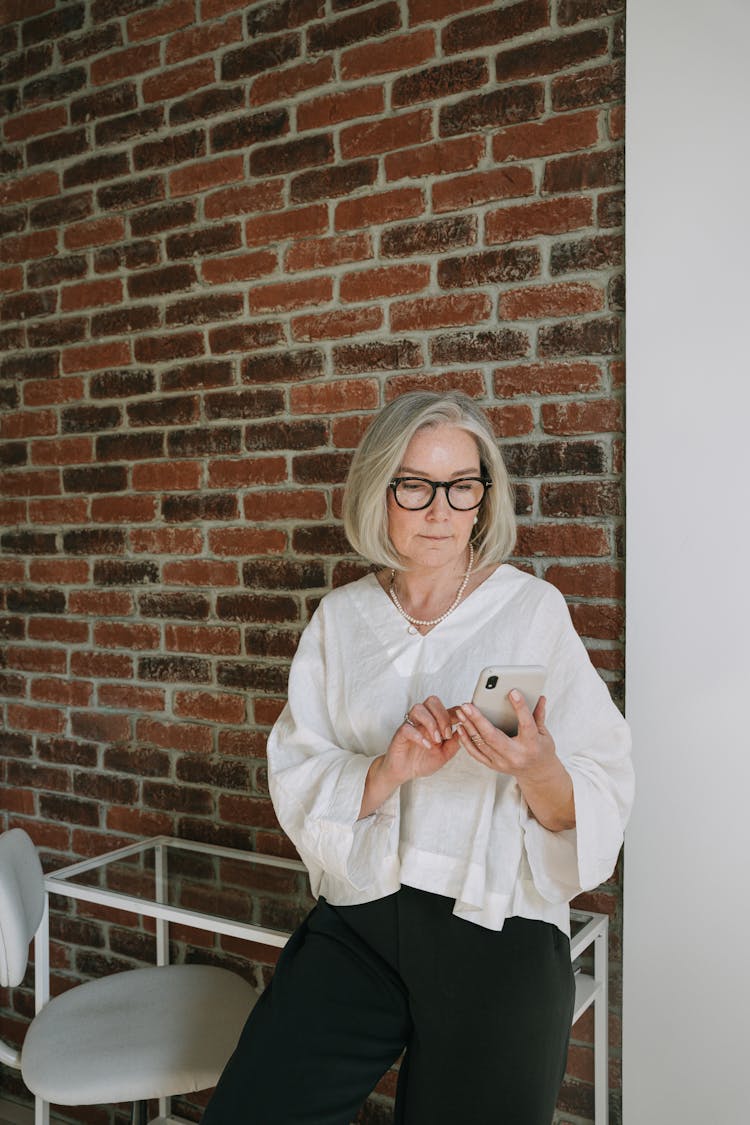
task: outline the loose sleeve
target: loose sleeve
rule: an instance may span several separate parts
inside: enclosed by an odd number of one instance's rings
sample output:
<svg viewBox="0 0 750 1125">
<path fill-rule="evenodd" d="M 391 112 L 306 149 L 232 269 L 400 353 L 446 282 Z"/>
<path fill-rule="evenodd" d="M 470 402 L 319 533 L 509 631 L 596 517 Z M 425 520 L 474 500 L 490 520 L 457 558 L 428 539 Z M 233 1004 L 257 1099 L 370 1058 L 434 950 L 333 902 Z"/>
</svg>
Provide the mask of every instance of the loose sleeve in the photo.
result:
<svg viewBox="0 0 750 1125">
<path fill-rule="evenodd" d="M 574 629 L 564 600 L 555 590 L 555 617 L 559 634 L 550 659 L 545 693 L 548 699 L 547 725 L 555 741 L 557 753 L 572 778 L 575 806 L 576 828 L 555 833 L 538 824 L 525 806 L 522 813 L 526 852 L 535 886 L 542 897 L 552 903 L 567 901 L 583 891 L 593 889 L 611 876 L 616 864 L 634 795 L 634 781 L 630 754 L 631 742 L 629 727 L 610 698 L 609 691 L 592 665 L 583 644 Z"/>
<path fill-rule="evenodd" d="M 398 855 L 399 793 L 393 794 L 375 813 L 358 821 L 367 773 L 372 760 L 369 753 L 355 752 L 340 745 L 335 686 L 328 682 L 324 615 L 320 606 L 303 634 L 290 671 L 288 701 L 268 740 L 269 780 L 271 796 L 280 824 L 294 843 L 309 871 L 313 893 L 318 893 L 323 874 L 362 891 L 373 884 Z M 345 643 L 345 638 L 336 637 L 337 645 Z M 373 756 L 383 751 L 376 747 Z"/>
</svg>

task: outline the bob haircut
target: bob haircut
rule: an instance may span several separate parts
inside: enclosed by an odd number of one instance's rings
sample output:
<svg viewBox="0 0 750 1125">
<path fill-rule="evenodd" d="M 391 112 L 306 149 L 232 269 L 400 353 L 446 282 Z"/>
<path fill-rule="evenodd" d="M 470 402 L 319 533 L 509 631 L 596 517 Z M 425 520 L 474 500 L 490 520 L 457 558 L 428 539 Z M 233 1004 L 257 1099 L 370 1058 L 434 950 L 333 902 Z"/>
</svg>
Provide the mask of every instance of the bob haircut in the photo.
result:
<svg viewBox="0 0 750 1125">
<path fill-rule="evenodd" d="M 472 435 L 477 444 L 482 474 L 492 481 L 477 512 L 478 520 L 472 537 L 476 567 L 503 562 L 514 547 L 516 532 L 513 490 L 497 442 L 485 413 L 467 396 L 459 392 L 438 393 L 417 391 L 405 393 L 388 404 L 373 421 L 356 451 L 348 473 L 343 502 L 343 523 L 348 540 L 358 553 L 377 565 L 402 570 L 405 562 L 395 551 L 389 536 L 387 498 L 389 481 L 397 474 L 410 441 L 419 430 L 445 425 L 457 427 Z"/>
</svg>

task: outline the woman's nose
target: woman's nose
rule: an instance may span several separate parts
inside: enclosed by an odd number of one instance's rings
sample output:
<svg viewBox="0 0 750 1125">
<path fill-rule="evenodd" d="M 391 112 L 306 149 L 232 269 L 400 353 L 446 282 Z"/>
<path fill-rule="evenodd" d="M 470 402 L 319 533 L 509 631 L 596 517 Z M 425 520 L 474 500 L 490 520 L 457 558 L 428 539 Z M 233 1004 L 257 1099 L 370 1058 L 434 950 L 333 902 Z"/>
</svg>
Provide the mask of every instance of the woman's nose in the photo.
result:
<svg viewBox="0 0 750 1125">
<path fill-rule="evenodd" d="M 437 488 L 432 501 L 428 507 L 427 512 L 428 517 L 433 518 L 444 518 L 449 515 L 451 510 L 447 498 L 446 492 L 444 488 Z"/>
</svg>

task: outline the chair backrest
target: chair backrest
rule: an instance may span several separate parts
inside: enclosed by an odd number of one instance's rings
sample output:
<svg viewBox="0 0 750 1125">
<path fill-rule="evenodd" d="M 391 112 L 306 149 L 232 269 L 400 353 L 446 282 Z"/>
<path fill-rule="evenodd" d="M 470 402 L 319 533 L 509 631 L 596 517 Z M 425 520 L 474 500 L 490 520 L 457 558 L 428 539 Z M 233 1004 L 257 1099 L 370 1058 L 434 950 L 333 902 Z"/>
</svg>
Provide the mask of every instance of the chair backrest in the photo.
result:
<svg viewBox="0 0 750 1125">
<path fill-rule="evenodd" d="M 28 961 L 29 945 L 41 921 L 44 908 L 44 885 L 42 868 L 34 845 L 27 833 L 20 829 L 11 829 L 0 836 L 0 987 L 17 987 L 23 979 Z"/>
</svg>

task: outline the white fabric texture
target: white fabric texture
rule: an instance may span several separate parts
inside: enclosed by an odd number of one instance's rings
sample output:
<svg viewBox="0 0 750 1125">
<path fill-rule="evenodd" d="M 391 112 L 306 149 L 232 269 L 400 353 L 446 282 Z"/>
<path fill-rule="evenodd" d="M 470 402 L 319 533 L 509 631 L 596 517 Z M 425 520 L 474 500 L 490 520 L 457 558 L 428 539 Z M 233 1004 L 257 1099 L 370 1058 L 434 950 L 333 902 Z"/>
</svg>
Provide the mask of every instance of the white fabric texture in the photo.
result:
<svg viewBox="0 0 750 1125">
<path fill-rule="evenodd" d="M 29 1089 L 49 1102 L 66 1105 L 94 1104 L 147 1099 L 212 1088 L 235 1047 L 242 1028 L 257 998 L 257 992 L 236 974 L 213 966 L 180 965 L 140 969 L 119 973 L 75 987 L 50 1001 L 32 1022 L 22 1048 L 22 1076 Z"/>
<path fill-rule="evenodd" d="M 309 870 L 313 893 L 338 906 L 365 902 L 391 894 L 404 884 L 456 899 L 454 914 L 491 929 L 502 930 L 505 918 L 516 915 L 548 921 L 569 933 L 568 901 L 581 891 L 599 886 L 614 870 L 634 794 L 629 731 L 574 629 L 563 596 L 549 584 L 504 563 L 426 636 L 413 635 L 373 574 L 326 594 L 303 635 L 290 672 L 288 702 L 268 738 L 270 789 L 277 815 Z M 406 783 L 373 814 L 357 821 L 370 759 L 385 752 L 408 707 L 434 693 L 449 707 L 470 700 L 479 671 L 489 664 L 537 664 L 546 665 L 547 726 L 573 782 L 577 827 L 557 834 L 545 829 L 531 816 L 516 780 L 480 765 L 461 747 L 456 757 L 434 775 Z"/>
</svg>

